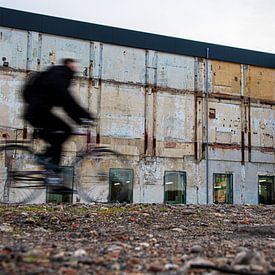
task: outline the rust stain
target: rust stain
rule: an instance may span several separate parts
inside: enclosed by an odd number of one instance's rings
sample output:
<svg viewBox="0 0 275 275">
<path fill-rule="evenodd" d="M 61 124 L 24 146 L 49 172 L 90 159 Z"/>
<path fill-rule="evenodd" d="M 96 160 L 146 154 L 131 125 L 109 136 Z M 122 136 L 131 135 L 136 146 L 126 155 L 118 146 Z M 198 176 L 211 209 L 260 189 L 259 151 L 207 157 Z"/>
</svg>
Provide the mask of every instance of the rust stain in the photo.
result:
<svg viewBox="0 0 275 275">
<path fill-rule="evenodd" d="M 244 96 L 241 96 L 241 164 L 244 165 L 245 163 L 245 122 L 245 101 Z"/>
<path fill-rule="evenodd" d="M 244 135 L 244 131 L 242 129 L 241 134 L 241 164 L 244 165 L 245 163 L 245 142 L 244 137 L 245 139 Z"/>
<path fill-rule="evenodd" d="M 214 98 L 224 100 L 234 100 L 239 101 L 241 100 L 241 96 L 236 95 L 232 95 L 221 93 L 210 93 L 209 96 L 209 98 Z M 250 98 L 251 102 L 252 103 L 263 104 L 272 105 L 270 106 L 275 105 L 275 101 L 273 100 L 262 99 L 254 97 L 255 98 Z M 202 98 L 203 97 L 200 93 L 198 96 L 198 97 Z"/>
<path fill-rule="evenodd" d="M 156 126 L 157 122 L 156 124 L 157 107 L 157 88 L 155 87 L 152 88 L 153 96 L 153 156 L 156 156 Z"/>
<path fill-rule="evenodd" d="M 242 149 L 241 145 L 237 144 L 221 143 L 210 143 L 209 146 L 213 148 L 219 149 L 232 150 L 240 150 Z M 275 152 L 275 148 L 271 147 L 252 146 L 251 146 L 251 150 L 255 151 L 259 151 L 263 153 L 270 153 Z M 248 150 L 248 146 L 245 146 L 244 150 Z M 205 146 L 205 143 L 202 145 Z"/>
<path fill-rule="evenodd" d="M 251 162 L 251 100 L 249 96 L 248 101 L 248 161 Z"/>
<path fill-rule="evenodd" d="M 198 135 L 197 130 L 198 132 L 197 126 L 198 128 L 197 123 L 197 111 L 198 113 L 197 106 L 197 102 L 198 94 L 197 89 L 194 94 L 194 156 L 195 160 L 198 160 Z"/>
<path fill-rule="evenodd" d="M 100 125 L 101 121 L 100 117 L 101 109 L 101 104 L 102 88 L 102 79 L 100 79 L 102 78 L 98 79 L 98 92 L 97 105 L 98 111 L 97 109 L 98 120 L 96 130 L 96 143 L 97 145 L 100 144 Z"/>
<path fill-rule="evenodd" d="M 241 145 L 237 144 L 221 143 L 209 143 L 209 147 L 210 146 L 214 148 L 220 149 L 235 150 L 241 150 Z"/>
<path fill-rule="evenodd" d="M 146 84 L 144 88 L 145 92 L 145 111 L 144 109 L 145 114 L 144 133 L 144 155 L 148 154 L 147 153 L 148 145 L 148 117 L 147 119 L 148 111 L 148 98 L 147 100 L 148 96 L 149 86 L 147 85 Z"/>
<path fill-rule="evenodd" d="M 88 80 L 88 89 L 87 87 L 88 91 L 88 110 L 90 110 L 91 95 L 91 92 L 93 84 L 93 80 L 94 79 L 90 78 Z"/>
<path fill-rule="evenodd" d="M 164 144 L 164 148 L 176 148 L 177 143 L 175 142 L 167 142 Z"/>
</svg>

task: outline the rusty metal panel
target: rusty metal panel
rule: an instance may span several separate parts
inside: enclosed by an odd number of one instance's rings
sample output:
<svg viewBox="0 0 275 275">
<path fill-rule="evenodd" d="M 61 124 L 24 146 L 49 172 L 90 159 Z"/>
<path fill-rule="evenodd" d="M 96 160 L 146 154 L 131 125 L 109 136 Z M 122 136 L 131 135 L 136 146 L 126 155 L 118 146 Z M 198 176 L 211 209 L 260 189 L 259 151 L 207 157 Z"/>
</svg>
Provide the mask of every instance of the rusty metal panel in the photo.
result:
<svg viewBox="0 0 275 275">
<path fill-rule="evenodd" d="M 192 57 L 183 56 L 164 53 L 159 52 L 158 55 L 157 73 L 158 85 L 164 88 L 166 87 L 185 90 L 194 91 L 194 58 Z"/>
<path fill-rule="evenodd" d="M 84 77 L 88 77 L 88 73 L 90 64 L 90 41 L 84 41 L 76 39 L 61 37 L 50 35 L 43 34 L 42 37 L 41 61 L 41 69 L 49 66 L 55 64 L 59 64 L 61 59 L 66 58 L 73 58 L 78 60 L 80 64 L 80 71 L 79 75 Z"/>
<path fill-rule="evenodd" d="M 241 126 L 241 109 L 239 104 L 234 104 L 218 102 L 210 102 L 209 105 L 210 108 L 215 110 L 216 114 L 215 119 L 209 119 L 209 141 L 213 143 L 238 144 L 240 144 Z"/>
<path fill-rule="evenodd" d="M 40 70 L 41 56 L 42 36 L 42 35 L 36 32 L 28 32 L 27 36 L 28 40 L 27 49 L 27 61 L 26 68 L 27 70 L 38 71 Z"/>
<path fill-rule="evenodd" d="M 212 66 L 212 78 L 213 92 L 216 93 L 239 94 L 240 96 L 241 90 L 241 69 L 240 64 L 232 63 L 217 61 L 212 60 L 211 62 Z"/>
<path fill-rule="evenodd" d="M 16 69 L 26 69 L 27 59 L 27 31 L 21 31 L 13 29 L 6 28 L 0 27 L 0 51 L 1 57 L 0 63 L 1 67 L 3 64 L 2 57 L 6 58 L 6 62 L 8 62 L 8 67 Z"/>
<path fill-rule="evenodd" d="M 113 80 L 123 82 L 144 83 L 145 71 L 145 50 L 136 49 L 125 47 L 112 45 L 108 44 L 104 44 L 103 50 L 102 79 Z"/>
<path fill-rule="evenodd" d="M 9 127 L 18 128 L 22 127 L 23 123 L 21 118 L 22 108 L 23 107 L 22 100 L 20 96 L 20 90 L 26 76 L 26 74 L 22 72 L 12 72 L 9 70 L 3 69 L 5 70 L 0 70 L 0 111 L 0 124 Z"/>
<path fill-rule="evenodd" d="M 144 103 L 145 98 L 143 89 L 130 86 L 119 87 L 119 85 L 103 84 L 102 89 L 102 97 L 100 109 L 101 128 L 100 133 L 102 137 L 109 137 L 109 144 L 114 142 L 117 148 L 128 154 L 138 155 L 142 152 L 140 147 L 144 138 Z M 128 140 L 128 142 L 123 142 L 122 139 Z"/>
<path fill-rule="evenodd" d="M 253 98 L 268 100 L 275 101 L 275 69 L 262 68 L 260 67 L 249 66 L 249 95 L 252 99 Z"/>
<path fill-rule="evenodd" d="M 159 92 L 157 96 L 157 141 L 169 141 L 190 142 L 192 141 L 194 132 L 193 115 L 193 111 L 194 99 L 193 95 L 189 94 L 172 94 L 165 92 Z"/>
<path fill-rule="evenodd" d="M 156 115 L 156 130 L 157 152 L 158 155 L 169 157 L 180 157 L 184 155 L 193 155 L 193 148 L 194 124 L 193 113 L 194 99 L 193 95 L 189 94 L 171 94 L 168 92 L 160 92 L 157 94 Z"/>
<path fill-rule="evenodd" d="M 252 117 L 251 115 L 252 135 L 252 146 L 265 147 L 275 148 L 275 109 L 269 108 L 257 107 L 253 107 L 252 105 L 251 109 Z"/>
</svg>

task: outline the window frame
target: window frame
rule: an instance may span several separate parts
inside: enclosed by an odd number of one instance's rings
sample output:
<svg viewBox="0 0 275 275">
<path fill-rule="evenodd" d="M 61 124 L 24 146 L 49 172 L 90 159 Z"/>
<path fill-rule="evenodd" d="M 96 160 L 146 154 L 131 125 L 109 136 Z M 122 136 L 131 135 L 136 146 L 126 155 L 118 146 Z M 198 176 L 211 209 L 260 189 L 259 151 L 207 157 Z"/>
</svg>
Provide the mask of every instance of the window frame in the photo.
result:
<svg viewBox="0 0 275 275">
<path fill-rule="evenodd" d="M 165 198 L 166 197 L 165 194 L 166 189 L 165 191 L 166 183 L 165 185 L 166 180 L 165 182 L 166 177 L 166 173 L 177 173 L 182 174 L 184 179 L 184 184 L 183 182 L 185 189 L 184 187 L 183 195 L 182 195 L 184 199 L 183 200 L 182 204 L 186 204 L 187 198 L 187 173 L 186 171 L 172 170 L 165 170 L 164 172 L 163 181 L 164 195 L 163 202 L 166 204 L 179 204 L 177 203 L 172 203 L 172 201 L 170 202 L 171 201 L 166 201 Z M 174 202 L 176 202 L 175 200 Z"/>
<path fill-rule="evenodd" d="M 220 204 L 234 204 L 234 177 L 233 173 L 213 173 L 213 204 L 219 205 Z M 224 175 L 228 177 L 229 175 L 229 179 L 231 186 L 231 201 L 229 202 L 226 201 L 225 203 L 221 203 L 215 202 L 215 180 L 216 176 L 218 176 L 219 175 Z M 227 195 L 226 193 L 226 197 L 227 199 Z M 227 186 L 226 187 L 227 189 Z"/>
<path fill-rule="evenodd" d="M 112 190 L 111 185 L 111 171 L 113 170 L 117 170 L 130 171 L 131 173 L 131 191 L 129 195 L 130 199 L 129 200 L 130 202 L 128 203 L 133 203 L 133 198 L 134 182 L 134 169 L 128 168 L 109 168 L 109 183 L 108 181 L 109 189 L 108 202 L 111 203 L 115 203 L 115 202 L 111 200 L 111 194 Z"/>
<path fill-rule="evenodd" d="M 258 175 L 258 204 L 269 205 L 274 205 L 275 203 L 275 175 Z M 271 204 L 265 204 L 260 202 L 260 179 L 263 178 L 272 178 L 272 183 L 273 187 L 271 187 L 271 199 L 270 197 Z M 272 193 L 273 190 L 273 195 Z"/>
</svg>

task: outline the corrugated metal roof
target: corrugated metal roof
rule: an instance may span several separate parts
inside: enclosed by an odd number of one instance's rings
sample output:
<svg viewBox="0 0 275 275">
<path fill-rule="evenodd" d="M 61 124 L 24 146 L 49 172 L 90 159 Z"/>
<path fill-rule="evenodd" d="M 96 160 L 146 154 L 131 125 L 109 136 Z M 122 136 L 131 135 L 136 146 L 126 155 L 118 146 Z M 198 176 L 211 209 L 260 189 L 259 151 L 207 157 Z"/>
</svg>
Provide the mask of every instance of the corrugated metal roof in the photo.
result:
<svg viewBox="0 0 275 275">
<path fill-rule="evenodd" d="M 113 44 L 137 48 L 154 50 L 163 52 L 200 57 L 206 57 L 206 49 L 209 48 L 209 58 L 217 60 L 247 64 L 264 67 L 275 68 L 275 54 L 261 52 L 231 47 L 171 37 L 130 30 L 77 21 L 26 12 L 4 8 L 0 8 L 0 24 L 1 26 L 32 31 L 87 40 Z"/>
</svg>

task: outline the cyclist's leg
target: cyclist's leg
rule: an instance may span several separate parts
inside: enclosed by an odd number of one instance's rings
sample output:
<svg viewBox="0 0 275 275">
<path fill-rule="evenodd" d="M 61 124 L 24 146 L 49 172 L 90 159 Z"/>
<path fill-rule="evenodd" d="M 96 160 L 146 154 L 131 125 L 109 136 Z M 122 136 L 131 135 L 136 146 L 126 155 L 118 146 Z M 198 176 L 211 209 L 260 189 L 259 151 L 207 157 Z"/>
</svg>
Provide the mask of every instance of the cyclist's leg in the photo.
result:
<svg viewBox="0 0 275 275">
<path fill-rule="evenodd" d="M 43 120 L 43 129 L 41 133 L 41 138 L 43 139 L 50 144 L 45 153 L 45 156 L 51 157 L 51 162 L 58 166 L 59 167 L 62 150 L 62 146 L 65 141 L 70 137 L 72 131 L 70 126 L 58 117 L 51 113 L 49 113 Z"/>
<path fill-rule="evenodd" d="M 50 158 L 51 163 L 55 165 L 59 166 L 62 150 L 62 146 L 64 142 L 68 139 L 72 132 L 71 127 L 57 116 L 49 112 L 50 113 L 46 113 L 40 114 L 37 118 L 33 117 L 30 122 L 33 126 L 37 128 L 41 128 L 39 135 L 40 138 L 50 144 L 44 154 L 45 157 Z"/>
</svg>

